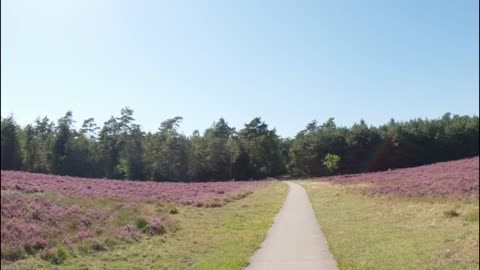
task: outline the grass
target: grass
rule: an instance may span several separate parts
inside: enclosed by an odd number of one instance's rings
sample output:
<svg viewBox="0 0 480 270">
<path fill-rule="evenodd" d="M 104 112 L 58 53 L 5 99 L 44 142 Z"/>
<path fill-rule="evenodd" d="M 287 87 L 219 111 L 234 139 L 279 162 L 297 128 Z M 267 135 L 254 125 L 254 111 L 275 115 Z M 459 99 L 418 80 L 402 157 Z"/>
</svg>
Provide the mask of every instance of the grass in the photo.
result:
<svg viewBox="0 0 480 270">
<path fill-rule="evenodd" d="M 288 190 L 286 184 L 279 182 L 274 182 L 266 186 L 259 188 L 245 198 L 239 198 L 221 207 L 202 207 L 175 205 L 158 203 L 143 203 L 135 205 L 133 209 L 126 211 L 118 209 L 118 218 L 115 222 L 115 226 L 135 222 L 139 216 L 147 216 L 160 211 L 170 213 L 174 219 L 178 221 L 179 230 L 161 235 L 145 236 L 141 240 L 128 243 L 122 242 L 114 242 L 110 248 L 107 240 L 104 249 L 93 252 L 70 252 L 66 255 L 61 248 L 61 254 L 52 254 L 53 259 L 49 260 L 42 259 L 39 254 L 14 262 L 8 262 L 2 261 L 2 269 L 219 269 L 242 269 L 247 263 L 249 258 L 258 247 L 268 231 L 274 217 L 280 208 Z M 121 202 L 102 199 L 97 202 L 80 198 L 64 197 L 55 199 L 79 205 L 83 208 L 91 206 L 110 208 L 117 206 Z M 52 260 L 61 264 L 52 263 Z"/>
<path fill-rule="evenodd" d="M 479 221 L 478 217 L 479 207 L 478 198 L 474 199 L 457 200 L 441 198 L 410 198 L 390 196 L 381 196 L 363 195 L 364 185 L 337 185 L 323 182 L 299 181 L 307 190 L 318 220 L 340 269 L 479 269 Z"/>
</svg>

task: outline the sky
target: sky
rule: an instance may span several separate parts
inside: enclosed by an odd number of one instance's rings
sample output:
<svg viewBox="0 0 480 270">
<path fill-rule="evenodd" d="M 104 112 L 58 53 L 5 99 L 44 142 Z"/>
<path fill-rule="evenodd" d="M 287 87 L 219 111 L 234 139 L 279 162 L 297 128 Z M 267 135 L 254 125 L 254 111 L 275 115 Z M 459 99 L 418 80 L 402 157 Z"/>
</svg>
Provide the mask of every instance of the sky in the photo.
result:
<svg viewBox="0 0 480 270">
<path fill-rule="evenodd" d="M 382 125 L 392 118 L 403 121 L 415 118 L 438 118 L 447 112 L 463 115 L 479 115 L 479 2 L 474 0 L 404 0 L 400 1 L 370 0 L 291 1 L 273 0 L 212 1 L 204 0 L 147 1 L 111 0 L 1 0 L 1 117 L 12 114 L 21 126 L 31 123 L 40 115 L 56 120 L 72 109 L 77 128 L 85 119 L 93 117 L 100 126 L 113 115 L 118 116 L 122 107 L 133 108 L 136 121 L 146 131 L 156 131 L 162 121 L 177 116 L 184 117 L 179 130 L 188 136 L 196 129 L 203 131 L 221 117 L 238 129 L 258 115 L 281 136 L 293 136 L 313 120 L 323 123 L 332 116 L 338 126 L 349 126 L 361 119 L 372 125 Z"/>
</svg>

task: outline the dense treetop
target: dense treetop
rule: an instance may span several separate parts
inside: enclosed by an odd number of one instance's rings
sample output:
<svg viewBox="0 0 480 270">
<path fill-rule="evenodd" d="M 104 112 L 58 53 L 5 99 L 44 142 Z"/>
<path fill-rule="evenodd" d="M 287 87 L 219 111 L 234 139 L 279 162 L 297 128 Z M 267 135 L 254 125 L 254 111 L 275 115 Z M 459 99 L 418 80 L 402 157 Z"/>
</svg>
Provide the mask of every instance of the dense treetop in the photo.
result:
<svg viewBox="0 0 480 270">
<path fill-rule="evenodd" d="M 281 138 L 259 117 L 253 119 L 238 131 L 221 118 L 203 132 L 195 131 L 189 137 L 177 131 L 183 117 L 177 117 L 161 122 L 157 132 L 144 132 L 135 121 L 132 108 L 122 108 L 119 117 L 112 117 L 101 126 L 97 126 L 93 118 L 86 119 L 78 130 L 73 127 L 73 113 L 69 111 L 55 123 L 46 117 L 36 119 L 34 123 L 20 127 L 11 116 L 1 119 L 1 169 L 87 177 L 166 181 L 206 181 L 258 179 L 285 174 L 300 176 L 316 176 L 374 171 L 413 166 L 479 155 L 479 116 L 461 116 L 448 113 L 438 119 L 415 119 L 405 122 L 397 122 L 392 119 L 389 123 L 378 127 L 369 126 L 362 120 L 350 127 L 337 127 L 332 117 L 322 124 L 312 121 L 293 138 Z"/>
</svg>

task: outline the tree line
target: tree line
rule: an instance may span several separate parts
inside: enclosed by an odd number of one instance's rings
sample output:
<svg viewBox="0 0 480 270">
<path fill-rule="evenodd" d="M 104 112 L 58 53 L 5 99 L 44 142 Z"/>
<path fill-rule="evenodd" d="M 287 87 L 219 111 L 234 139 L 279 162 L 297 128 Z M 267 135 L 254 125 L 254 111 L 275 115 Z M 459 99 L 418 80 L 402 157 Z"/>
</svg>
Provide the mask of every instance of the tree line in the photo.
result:
<svg viewBox="0 0 480 270">
<path fill-rule="evenodd" d="M 282 138 L 259 117 L 253 119 L 238 131 L 222 118 L 215 122 L 201 134 L 197 129 L 189 136 L 177 132 L 183 117 L 176 117 L 163 121 L 156 132 L 144 132 L 135 121 L 132 108 L 124 107 L 117 117 L 112 117 L 99 128 L 92 117 L 84 121 L 79 129 L 74 128 L 73 113 L 69 111 L 55 122 L 46 117 L 36 119 L 34 123 L 22 127 L 17 124 L 12 116 L 1 119 L 1 169 L 86 177 L 162 181 L 209 181 L 258 179 L 287 174 L 304 177 L 367 172 L 420 165 L 475 156 L 479 154 L 479 116 L 461 116 L 448 113 L 438 119 L 416 119 L 405 122 L 397 122 L 392 119 L 389 123 L 378 127 L 368 126 L 363 120 L 349 127 L 337 127 L 332 117 L 322 124 L 312 121 L 293 138 Z"/>
</svg>

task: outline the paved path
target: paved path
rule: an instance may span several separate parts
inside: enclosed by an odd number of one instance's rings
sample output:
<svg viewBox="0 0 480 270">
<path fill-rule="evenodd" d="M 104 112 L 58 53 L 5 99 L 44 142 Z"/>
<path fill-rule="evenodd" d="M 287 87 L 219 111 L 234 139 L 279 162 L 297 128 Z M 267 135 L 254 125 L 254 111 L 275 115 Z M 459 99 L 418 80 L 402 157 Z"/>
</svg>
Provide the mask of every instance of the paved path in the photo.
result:
<svg viewBox="0 0 480 270">
<path fill-rule="evenodd" d="M 274 222 L 261 246 L 250 259 L 250 263 L 245 270 L 331 270 L 337 269 L 336 263 L 328 248 L 327 244 L 316 219 L 305 189 L 301 185 L 286 181 L 290 189 L 284 204 L 277 216 L 275 217 Z"/>
</svg>

